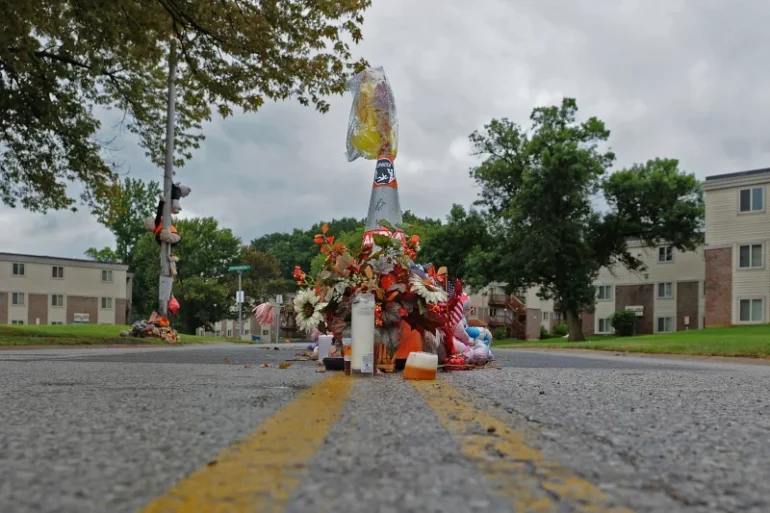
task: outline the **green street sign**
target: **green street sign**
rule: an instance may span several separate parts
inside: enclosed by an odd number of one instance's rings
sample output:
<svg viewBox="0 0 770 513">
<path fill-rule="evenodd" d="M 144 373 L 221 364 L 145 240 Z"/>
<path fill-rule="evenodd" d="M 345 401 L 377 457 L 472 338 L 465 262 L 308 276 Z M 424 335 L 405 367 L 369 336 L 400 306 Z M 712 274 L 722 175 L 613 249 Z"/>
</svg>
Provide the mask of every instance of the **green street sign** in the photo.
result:
<svg viewBox="0 0 770 513">
<path fill-rule="evenodd" d="M 247 271 L 251 269 L 251 265 L 239 265 L 235 266 L 230 266 L 227 271 Z"/>
</svg>

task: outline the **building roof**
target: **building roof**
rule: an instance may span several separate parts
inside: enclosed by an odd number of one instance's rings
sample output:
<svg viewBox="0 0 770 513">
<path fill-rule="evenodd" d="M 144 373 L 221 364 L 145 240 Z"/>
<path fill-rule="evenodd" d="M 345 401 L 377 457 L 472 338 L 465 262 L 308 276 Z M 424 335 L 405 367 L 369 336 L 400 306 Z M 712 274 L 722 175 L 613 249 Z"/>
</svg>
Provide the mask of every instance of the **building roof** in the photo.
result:
<svg viewBox="0 0 770 513">
<path fill-rule="evenodd" d="M 117 262 L 103 262 L 92 260 L 50 256 L 0 252 L 0 261 L 10 261 L 22 263 L 35 263 L 47 265 L 57 264 L 78 267 L 104 268 L 111 269 L 128 270 L 129 265 Z"/>
<path fill-rule="evenodd" d="M 770 174 L 770 168 L 762 168 L 760 169 L 749 170 L 722 174 L 709 176 L 704 180 L 709 181 L 718 180 L 751 176 L 753 175 Z"/>
</svg>

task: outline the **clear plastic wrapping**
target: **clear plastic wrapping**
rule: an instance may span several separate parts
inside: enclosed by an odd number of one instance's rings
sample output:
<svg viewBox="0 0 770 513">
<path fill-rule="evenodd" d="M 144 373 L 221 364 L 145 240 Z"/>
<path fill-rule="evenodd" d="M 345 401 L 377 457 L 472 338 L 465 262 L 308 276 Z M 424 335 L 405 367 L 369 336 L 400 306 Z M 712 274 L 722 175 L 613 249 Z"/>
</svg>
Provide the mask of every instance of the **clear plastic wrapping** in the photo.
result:
<svg viewBox="0 0 770 513">
<path fill-rule="evenodd" d="M 348 161 L 353 161 L 360 157 L 371 160 L 375 160 L 382 156 L 396 157 L 398 144 L 398 122 L 394 97 L 383 68 L 379 67 L 365 70 L 352 77 L 347 84 L 347 88 L 353 95 L 353 102 L 350 114 L 347 135 L 347 155 Z"/>
</svg>

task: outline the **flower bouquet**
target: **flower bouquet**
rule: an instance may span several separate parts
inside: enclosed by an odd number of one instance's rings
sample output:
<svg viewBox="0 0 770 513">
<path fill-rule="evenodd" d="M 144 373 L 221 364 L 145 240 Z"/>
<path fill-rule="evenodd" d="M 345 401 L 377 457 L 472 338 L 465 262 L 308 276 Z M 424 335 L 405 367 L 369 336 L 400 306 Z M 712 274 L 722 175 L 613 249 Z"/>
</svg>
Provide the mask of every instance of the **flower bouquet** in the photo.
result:
<svg viewBox="0 0 770 513">
<path fill-rule="evenodd" d="M 378 368 L 385 371 L 393 371 L 395 355 L 401 340 L 401 323 L 406 322 L 414 331 L 434 337 L 438 329 L 446 333 L 449 322 L 446 285 L 446 268 L 435 269 L 433 265 L 422 266 L 414 263 L 420 248 L 420 238 L 416 235 L 407 236 L 401 231 L 388 227 L 387 233 L 378 233 L 373 236 L 373 244 L 366 244 L 355 254 L 329 234 L 329 227 L 326 223 L 315 237 L 315 242 L 326 256 L 322 269 L 315 278 L 309 277 L 299 266 L 295 267 L 294 276 L 301 288 L 294 301 L 294 306 L 298 328 L 308 333 L 315 329 L 332 333 L 339 341 L 350 320 L 352 296 L 358 292 L 374 294 L 376 303 L 375 310 L 376 339 L 379 344 L 377 355 Z"/>
</svg>

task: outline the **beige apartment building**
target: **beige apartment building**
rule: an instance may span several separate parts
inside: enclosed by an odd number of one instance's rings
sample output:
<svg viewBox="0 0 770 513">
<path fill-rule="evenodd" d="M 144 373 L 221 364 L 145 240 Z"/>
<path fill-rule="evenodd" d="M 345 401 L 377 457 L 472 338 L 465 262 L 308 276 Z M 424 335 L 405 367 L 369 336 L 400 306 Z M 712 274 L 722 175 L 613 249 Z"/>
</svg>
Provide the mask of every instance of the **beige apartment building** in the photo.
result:
<svg viewBox="0 0 770 513">
<path fill-rule="evenodd" d="M 690 252 L 681 252 L 669 244 L 652 247 L 645 247 L 637 241 L 628 242 L 629 253 L 642 260 L 646 267 L 642 272 L 632 272 L 621 264 L 602 269 L 596 283 L 596 302 L 594 313 L 584 312 L 582 316 L 583 331 L 587 334 L 611 334 L 610 318 L 616 310 L 631 310 L 637 313 L 637 334 L 661 333 L 703 328 L 705 324 L 705 309 L 706 303 L 704 282 L 706 264 L 703 248 Z"/>
<path fill-rule="evenodd" d="M 706 218 L 705 278 L 706 288 L 705 322 L 707 327 L 767 323 L 769 318 L 770 270 L 765 256 L 770 238 L 770 217 L 767 206 L 767 194 L 770 183 L 770 168 L 707 177 L 704 185 Z"/>
<path fill-rule="evenodd" d="M 0 324 L 38 324 L 42 325 L 84 323 L 115 324 L 126 324 L 131 298 L 132 278 L 127 265 L 86 260 L 5 253 L 0 253 Z"/>
<path fill-rule="evenodd" d="M 522 338 L 529 340 L 535 340 L 540 338 L 541 327 L 550 331 L 554 325 L 561 322 L 560 312 L 554 310 L 554 302 L 550 300 L 541 300 L 537 295 L 539 288 L 535 287 L 524 290 L 519 290 L 510 295 L 505 292 L 506 284 L 501 282 L 493 282 L 482 289 L 469 294 L 473 310 L 468 315 L 468 319 L 480 320 L 491 329 L 502 328 L 506 329 L 507 337 Z"/>
</svg>

